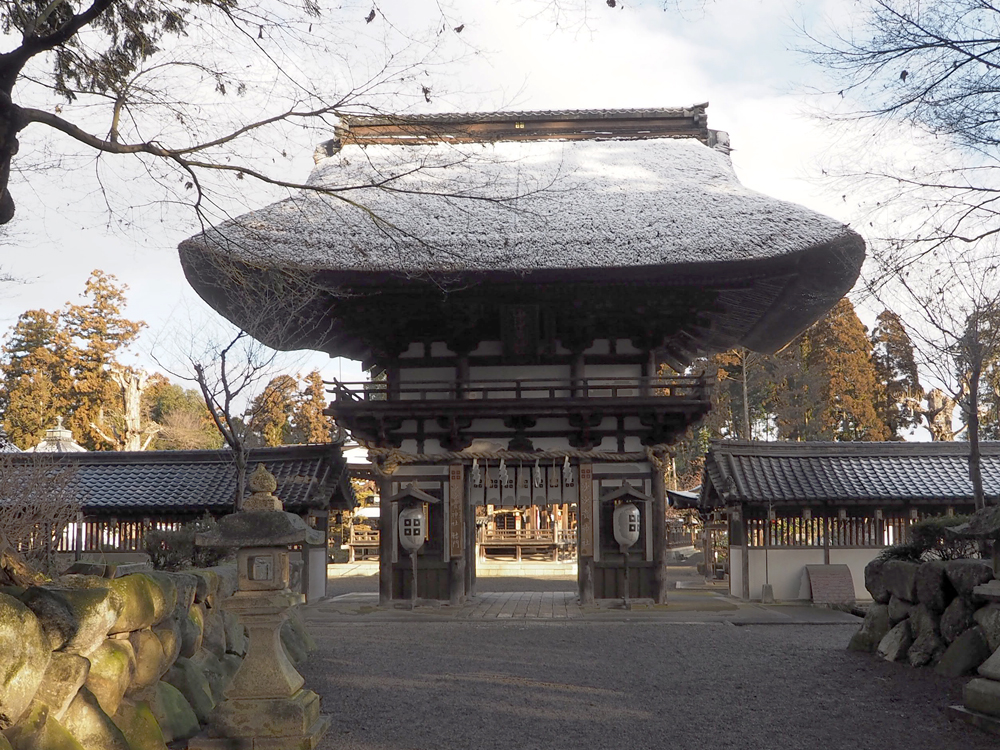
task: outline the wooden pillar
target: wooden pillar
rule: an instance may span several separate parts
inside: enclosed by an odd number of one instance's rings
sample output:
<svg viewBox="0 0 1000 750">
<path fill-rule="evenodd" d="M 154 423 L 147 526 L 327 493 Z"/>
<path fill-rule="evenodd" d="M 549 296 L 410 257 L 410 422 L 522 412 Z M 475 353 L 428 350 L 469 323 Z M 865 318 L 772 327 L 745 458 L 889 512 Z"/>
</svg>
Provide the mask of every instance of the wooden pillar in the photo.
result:
<svg viewBox="0 0 1000 750">
<path fill-rule="evenodd" d="M 464 513 L 466 507 L 464 465 L 460 463 L 449 466 L 449 528 L 448 539 L 450 560 L 449 565 L 449 600 L 452 605 L 460 605 L 466 597 L 464 556 L 466 552 Z"/>
<path fill-rule="evenodd" d="M 379 546 L 379 601 L 380 605 L 388 604 L 392 599 L 392 569 L 393 535 L 392 530 L 393 516 L 391 504 L 387 500 L 392 496 L 391 487 L 391 477 L 385 476 L 379 478 L 378 483 L 380 497 Z"/>
<path fill-rule="evenodd" d="M 830 565 L 830 535 L 831 531 L 830 518 L 830 509 L 824 505 L 823 511 L 824 517 L 823 516 L 824 539 L 823 543 L 824 549 L 824 565 Z"/>
<path fill-rule="evenodd" d="M 652 527 L 654 575 L 655 586 L 654 593 L 654 599 L 657 604 L 666 604 L 668 596 L 668 585 L 666 565 L 667 549 L 666 526 L 666 495 L 665 480 L 662 469 L 654 465 L 653 469 L 652 488 L 653 503 L 652 508 Z"/>
<path fill-rule="evenodd" d="M 741 597 L 745 600 L 749 601 L 750 597 L 750 570 L 749 557 L 750 551 L 749 528 L 745 505 L 741 504 L 739 508 L 743 541 L 742 572 L 742 586 Z"/>
<path fill-rule="evenodd" d="M 579 468 L 578 509 L 579 513 L 578 532 L 578 580 L 580 605 L 593 605 L 595 597 L 594 566 L 594 542 L 593 493 L 593 471 L 592 464 L 588 462 L 581 462 Z"/>
<path fill-rule="evenodd" d="M 471 504 L 471 497 L 466 497 L 466 515 L 465 519 L 466 527 L 465 583 L 466 597 L 471 598 L 475 596 L 475 584 L 477 559 L 476 548 L 476 507 Z"/>
</svg>

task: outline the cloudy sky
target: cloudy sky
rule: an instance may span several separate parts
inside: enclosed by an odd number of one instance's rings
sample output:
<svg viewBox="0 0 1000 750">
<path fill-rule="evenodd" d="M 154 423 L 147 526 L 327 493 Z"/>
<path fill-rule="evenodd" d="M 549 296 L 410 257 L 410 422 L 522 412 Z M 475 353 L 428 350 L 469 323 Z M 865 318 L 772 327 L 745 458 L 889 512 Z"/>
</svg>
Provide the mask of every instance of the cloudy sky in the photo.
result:
<svg viewBox="0 0 1000 750">
<path fill-rule="evenodd" d="M 809 89 L 822 84 L 817 72 L 796 49 L 804 45 L 801 26 L 821 34 L 826 25 L 843 21 L 851 0 L 714 0 L 701 7 L 696 0 L 679 0 L 680 10 L 660 2 L 627 2 L 613 10 L 601 1 L 470 0 L 447 5 L 448 20 L 464 26 L 460 39 L 470 56 L 460 64 L 434 73 L 430 111 L 680 106 L 709 101 L 709 125 L 730 132 L 736 171 L 748 187 L 851 221 L 852 204 L 817 181 L 824 163 L 838 154 L 838 137 L 807 112 L 818 104 Z M 175 253 L 176 243 L 198 230 L 192 216 L 151 206 L 131 215 L 123 227 L 120 214 L 110 220 L 94 183 L 97 165 L 87 154 L 65 161 L 71 170 L 51 169 L 27 175 L 18 187 L 19 215 L 3 239 L 3 270 L 26 279 L 26 284 L 4 286 L 0 304 L 0 328 L 6 329 L 28 308 L 56 309 L 79 294 L 90 271 L 99 267 L 129 285 L 127 315 L 149 323 L 138 352 L 139 362 L 149 363 L 147 349 L 185 321 L 208 321 L 215 316 L 185 284 Z M 387 0 L 378 4 L 382 14 L 363 30 L 374 33 L 378 24 L 418 22 L 422 13 L 432 17 L 437 3 Z M 311 149 L 301 146 L 286 156 L 289 179 L 304 180 L 311 165 Z M 352 379 L 358 368 L 314 355 L 300 367 L 321 366 L 325 376 Z M 142 202 L 142 181 L 132 175 L 123 190 Z M 104 180 L 117 174 L 106 159 L 101 166 Z"/>
</svg>

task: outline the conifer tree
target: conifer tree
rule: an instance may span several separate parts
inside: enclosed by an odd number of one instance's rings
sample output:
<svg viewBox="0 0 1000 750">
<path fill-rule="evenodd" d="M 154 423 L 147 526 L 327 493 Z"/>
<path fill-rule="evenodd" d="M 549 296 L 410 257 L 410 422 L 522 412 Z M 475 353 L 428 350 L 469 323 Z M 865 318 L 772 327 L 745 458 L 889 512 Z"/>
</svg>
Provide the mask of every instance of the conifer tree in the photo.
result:
<svg viewBox="0 0 1000 750">
<path fill-rule="evenodd" d="M 46 429 L 54 426 L 57 416 L 67 414 L 72 406 L 67 396 L 72 386 L 72 377 L 67 360 L 69 341 L 61 327 L 59 315 L 42 310 L 29 310 L 21 315 L 12 329 L 3 348 L 3 388 L 0 394 L 0 407 L 4 416 L 4 428 L 13 443 L 23 449 L 36 445 L 44 435 Z"/>
<path fill-rule="evenodd" d="M 819 412 L 816 416 L 819 437 L 830 440 L 884 440 L 889 436 L 888 429 L 875 410 L 876 390 L 875 368 L 872 359 L 872 346 L 864 326 L 858 318 L 851 302 L 845 296 L 832 310 L 805 333 L 806 341 L 805 366 L 819 378 Z"/>
<path fill-rule="evenodd" d="M 904 431 L 920 424 L 921 412 L 920 405 L 923 395 L 915 359 L 913 343 L 900 317 L 895 313 L 887 309 L 878 315 L 871 339 L 874 350 L 873 361 L 877 383 L 875 405 L 876 412 L 888 430 L 890 439 L 902 439 Z"/>
<path fill-rule="evenodd" d="M 279 446 L 290 441 L 292 430 L 291 420 L 295 409 L 298 391 L 298 385 L 295 379 L 288 375 L 280 375 L 271 379 L 260 393 L 252 401 L 246 413 L 247 424 L 255 442 L 267 446 Z"/>
<path fill-rule="evenodd" d="M 326 390 L 319 370 L 313 370 L 304 378 L 305 388 L 296 398 L 293 416 L 294 429 L 293 433 L 295 442 L 308 444 L 330 442 L 335 425 L 334 420 L 322 412 L 327 406 Z"/>
<path fill-rule="evenodd" d="M 101 435 L 100 425 L 106 420 L 105 411 L 120 400 L 120 388 L 114 381 L 110 370 L 119 365 L 116 356 L 134 342 L 145 323 L 126 319 L 123 315 L 127 286 L 118 283 L 116 277 L 96 269 L 86 282 L 82 303 L 74 305 L 67 304 L 62 317 L 67 335 L 71 338 L 72 345 L 67 351 L 74 382 L 74 409 L 67 423 L 79 443 L 92 450 L 107 447 L 106 438 Z"/>
</svg>

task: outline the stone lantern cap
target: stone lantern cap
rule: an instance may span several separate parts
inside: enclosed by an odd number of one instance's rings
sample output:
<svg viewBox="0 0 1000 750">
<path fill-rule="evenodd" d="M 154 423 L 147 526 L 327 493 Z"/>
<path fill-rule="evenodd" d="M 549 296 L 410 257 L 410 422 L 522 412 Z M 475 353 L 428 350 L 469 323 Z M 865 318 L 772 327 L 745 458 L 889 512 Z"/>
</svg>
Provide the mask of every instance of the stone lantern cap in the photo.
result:
<svg viewBox="0 0 1000 750">
<path fill-rule="evenodd" d="M 601 498 L 600 502 L 605 503 L 614 502 L 618 500 L 626 501 L 630 500 L 644 502 L 653 502 L 654 498 L 646 494 L 634 487 L 626 480 L 621 487 L 607 494 Z"/>
<path fill-rule="evenodd" d="M 195 541 L 197 546 L 241 548 L 287 546 L 304 543 L 318 545 L 324 542 L 323 532 L 310 527 L 297 515 L 283 511 L 281 501 L 272 494 L 276 486 L 276 479 L 260 463 L 250 477 L 249 486 L 253 494 L 244 501 L 244 510 L 223 517 L 213 531 L 197 534 Z"/>
<path fill-rule="evenodd" d="M 297 515 L 282 511 L 242 511 L 223 517 L 219 522 L 215 530 L 196 535 L 196 545 L 211 547 L 231 547 L 235 548 L 288 546 L 303 543 L 317 545 L 323 543 L 323 532 L 310 527 Z"/>
</svg>

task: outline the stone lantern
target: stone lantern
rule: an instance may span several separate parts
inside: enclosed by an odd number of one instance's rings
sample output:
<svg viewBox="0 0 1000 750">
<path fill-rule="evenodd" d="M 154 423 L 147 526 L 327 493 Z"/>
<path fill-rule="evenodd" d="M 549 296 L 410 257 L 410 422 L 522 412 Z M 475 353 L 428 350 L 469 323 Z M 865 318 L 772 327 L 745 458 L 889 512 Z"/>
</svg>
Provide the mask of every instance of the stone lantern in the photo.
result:
<svg viewBox="0 0 1000 750">
<path fill-rule="evenodd" d="M 280 631 L 291 607 L 301 602 L 301 595 L 289 591 L 289 547 L 296 544 L 319 543 L 322 533 L 309 527 L 299 516 L 283 511 L 281 502 L 273 493 L 276 487 L 275 478 L 260 464 L 249 478 L 249 487 L 253 494 L 244 501 L 242 511 L 223 517 L 214 531 L 197 535 L 196 545 L 237 548 L 238 591 L 223 603 L 224 608 L 236 614 L 249 631 L 249 645 L 245 659 L 224 694 L 225 698 L 211 714 L 205 735 L 193 739 L 188 746 L 193 750 L 232 748 L 284 750 L 290 748 L 312 750 L 330 725 L 329 717 L 320 713 L 320 698 L 315 692 L 303 688 L 304 680 L 289 660 L 280 639 Z"/>
</svg>

